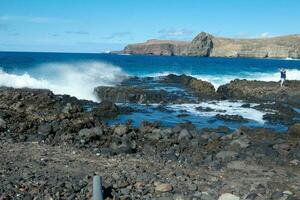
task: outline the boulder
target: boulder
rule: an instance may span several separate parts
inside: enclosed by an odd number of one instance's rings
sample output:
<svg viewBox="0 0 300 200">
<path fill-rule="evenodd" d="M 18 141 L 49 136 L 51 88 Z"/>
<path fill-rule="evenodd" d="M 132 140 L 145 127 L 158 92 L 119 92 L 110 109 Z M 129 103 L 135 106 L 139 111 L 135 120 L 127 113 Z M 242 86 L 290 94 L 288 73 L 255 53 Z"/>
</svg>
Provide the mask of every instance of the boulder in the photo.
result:
<svg viewBox="0 0 300 200">
<path fill-rule="evenodd" d="M 117 116 L 119 113 L 119 109 L 113 102 L 106 100 L 102 101 L 98 106 L 98 107 L 93 110 L 93 111 L 97 116 L 105 118 L 109 118 Z"/>
<path fill-rule="evenodd" d="M 93 128 L 87 129 L 83 129 L 78 132 L 78 135 L 80 139 L 81 140 L 85 143 L 92 142 L 94 140 L 99 140 L 100 138 L 103 134 L 103 130 L 99 127 L 95 127 Z"/>
<path fill-rule="evenodd" d="M 150 133 L 146 134 L 146 135 L 145 137 L 150 140 L 160 140 L 162 137 L 161 130 L 157 128 L 158 129 L 153 129 Z"/>
<path fill-rule="evenodd" d="M 38 127 L 38 134 L 44 135 L 46 136 L 50 134 L 51 134 L 52 130 L 52 128 L 51 124 L 47 123 L 48 124 L 43 124 Z"/>
<path fill-rule="evenodd" d="M 192 137 L 188 130 L 186 129 L 182 129 L 179 134 L 178 137 L 178 141 L 184 140 L 188 140 L 192 138 Z"/>
</svg>

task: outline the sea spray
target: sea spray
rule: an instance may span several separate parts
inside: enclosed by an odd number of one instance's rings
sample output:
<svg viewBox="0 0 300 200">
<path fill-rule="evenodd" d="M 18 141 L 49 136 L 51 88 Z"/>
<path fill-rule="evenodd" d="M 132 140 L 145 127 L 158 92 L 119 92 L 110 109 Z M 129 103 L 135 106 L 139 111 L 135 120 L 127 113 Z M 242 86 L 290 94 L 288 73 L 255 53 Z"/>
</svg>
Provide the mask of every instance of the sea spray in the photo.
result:
<svg viewBox="0 0 300 200">
<path fill-rule="evenodd" d="M 97 101 L 97 99 L 93 93 L 93 89 L 99 85 L 110 86 L 117 84 L 128 76 L 120 68 L 113 65 L 101 62 L 91 61 L 85 61 L 87 62 L 55 63 L 46 63 L 32 68 L 28 73 L 18 74 L 7 73 L 2 70 L 0 72 L 0 85 L 3 86 L 18 88 L 25 88 L 23 87 L 34 88 L 49 89 L 56 94 L 67 94 L 82 99 Z"/>
</svg>

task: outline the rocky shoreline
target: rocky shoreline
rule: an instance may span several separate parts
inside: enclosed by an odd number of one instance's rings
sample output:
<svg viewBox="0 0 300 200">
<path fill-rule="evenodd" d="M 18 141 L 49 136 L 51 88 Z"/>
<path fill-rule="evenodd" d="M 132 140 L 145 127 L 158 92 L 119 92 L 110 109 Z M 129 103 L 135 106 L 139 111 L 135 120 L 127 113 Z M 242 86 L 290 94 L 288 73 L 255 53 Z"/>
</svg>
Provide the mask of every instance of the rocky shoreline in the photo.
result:
<svg viewBox="0 0 300 200">
<path fill-rule="evenodd" d="M 300 129 L 299 120 L 294 119 L 296 115 L 291 108 L 300 105 L 298 95 L 300 84 L 294 81 L 288 82 L 284 89 L 278 89 L 273 83 L 267 84 L 248 81 L 237 84 L 238 80 L 232 82 L 216 91 L 210 83 L 186 76 L 171 75 L 158 80 L 146 79 L 133 79 L 142 87 L 133 89 L 132 81 L 125 81 L 122 86 L 133 92 L 131 94 L 114 88 L 95 89 L 100 98 L 107 97 L 100 103 L 79 100 L 66 95 L 55 95 L 48 90 L 1 88 L 0 93 L 0 199 L 90 199 L 92 192 L 91 179 L 94 174 L 103 175 L 105 199 L 199 199 L 203 200 L 248 199 L 258 200 L 263 199 L 300 199 Z M 198 102 L 209 99 L 239 99 L 248 100 L 250 94 L 253 101 L 260 102 L 260 109 L 268 109 L 268 102 L 275 100 L 279 118 L 288 122 L 289 128 L 286 133 L 279 133 L 270 129 L 242 127 L 233 131 L 225 127 L 199 129 L 191 123 L 182 123 L 172 127 L 164 127 L 157 123 L 144 122 L 137 128 L 130 123 L 107 125 L 104 119 L 113 118 L 124 112 L 130 112 L 130 108 L 118 106 L 111 102 L 134 101 L 171 103 L 175 102 Z M 158 87 L 178 84 L 183 90 L 165 90 L 167 96 L 160 96 L 145 87 L 150 81 Z M 286 98 L 280 98 L 272 92 L 285 91 Z M 251 86 L 258 89 L 252 94 Z M 186 91 L 193 98 L 186 98 Z M 224 115 L 218 117 L 223 118 L 233 117 Z M 123 96 L 116 97 L 122 91 Z M 238 85 L 242 88 L 237 90 Z M 168 98 L 167 102 L 162 100 Z"/>
<path fill-rule="evenodd" d="M 99 99 L 116 103 L 128 103 L 151 104 L 181 104 L 198 103 L 211 100 L 222 101 L 220 100 L 237 101 L 245 101 L 244 107 L 249 107 L 251 102 L 259 104 L 253 108 L 265 112 L 272 111 L 265 114 L 263 118 L 270 123 L 280 123 L 290 125 L 296 122 L 300 116 L 298 112 L 293 108 L 300 108 L 300 81 L 286 81 L 284 87 L 280 87 L 279 82 L 250 81 L 246 80 L 234 80 L 227 84 L 221 86 L 217 89 L 209 82 L 203 81 L 187 75 L 177 75 L 171 74 L 157 78 L 149 77 L 144 78 L 132 77 L 125 80 L 118 85 L 113 87 L 101 86 L 95 88 L 94 92 Z M 223 116 L 222 113 L 215 117 L 233 121 L 246 121 L 240 116 Z M 196 110 L 203 111 L 216 111 L 209 108 L 199 108 Z"/>
</svg>

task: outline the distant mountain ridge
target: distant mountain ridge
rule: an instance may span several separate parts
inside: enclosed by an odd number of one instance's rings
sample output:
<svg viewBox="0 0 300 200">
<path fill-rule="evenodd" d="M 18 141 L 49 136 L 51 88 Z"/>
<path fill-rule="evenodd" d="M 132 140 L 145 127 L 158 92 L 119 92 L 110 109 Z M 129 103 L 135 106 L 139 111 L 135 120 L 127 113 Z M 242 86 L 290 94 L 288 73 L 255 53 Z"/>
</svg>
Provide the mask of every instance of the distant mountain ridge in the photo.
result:
<svg viewBox="0 0 300 200">
<path fill-rule="evenodd" d="M 266 58 L 291 58 L 300 59 L 300 35 L 291 35 L 268 38 L 246 39 L 240 39 L 220 37 L 216 37 L 208 33 L 200 32 L 191 42 L 171 40 L 149 40 L 144 43 L 130 44 L 125 47 L 122 53 L 129 54 L 157 55 L 166 56 L 191 56 L 214 57 L 243 57 Z"/>
</svg>

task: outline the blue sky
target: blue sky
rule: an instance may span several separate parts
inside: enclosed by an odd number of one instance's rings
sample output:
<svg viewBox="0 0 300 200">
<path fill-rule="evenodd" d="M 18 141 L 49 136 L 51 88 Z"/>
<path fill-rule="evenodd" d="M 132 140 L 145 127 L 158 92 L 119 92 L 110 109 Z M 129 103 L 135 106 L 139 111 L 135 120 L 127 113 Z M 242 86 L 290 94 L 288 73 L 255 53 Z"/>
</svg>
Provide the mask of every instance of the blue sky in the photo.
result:
<svg viewBox="0 0 300 200">
<path fill-rule="evenodd" d="M 0 51 L 45 51 L 68 52 L 101 52 L 109 50 L 121 49 L 128 43 L 142 42 L 150 38 L 167 39 L 190 40 L 200 32 L 203 31 L 222 36 L 246 38 L 247 37 L 268 37 L 280 35 L 300 33 L 300 0 L 195 0 L 89 0 L 0 0 Z"/>
</svg>

